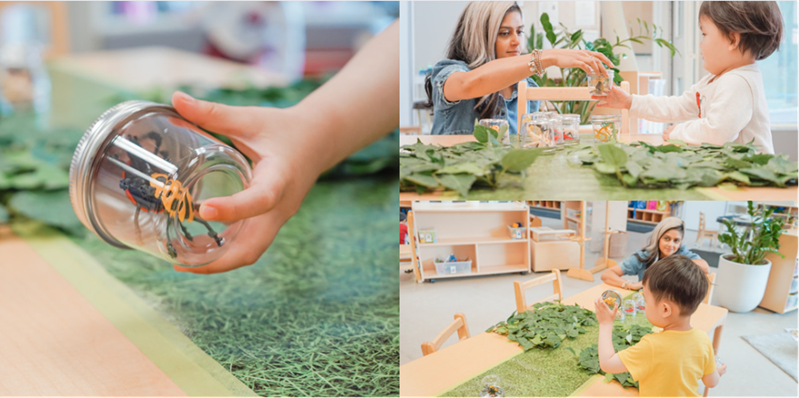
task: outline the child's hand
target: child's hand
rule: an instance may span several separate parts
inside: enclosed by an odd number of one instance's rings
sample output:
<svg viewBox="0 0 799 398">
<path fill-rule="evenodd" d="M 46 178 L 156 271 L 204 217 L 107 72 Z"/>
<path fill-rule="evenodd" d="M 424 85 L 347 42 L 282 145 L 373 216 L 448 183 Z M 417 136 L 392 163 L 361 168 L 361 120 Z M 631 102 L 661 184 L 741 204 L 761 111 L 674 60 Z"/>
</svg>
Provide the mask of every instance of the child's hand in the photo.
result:
<svg viewBox="0 0 799 398">
<path fill-rule="evenodd" d="M 630 109 L 632 100 L 632 96 L 617 86 L 612 84 L 611 85 L 611 91 L 605 96 L 600 96 L 592 95 L 592 99 L 602 101 L 595 107 L 605 107 L 617 109 Z"/>
<path fill-rule="evenodd" d="M 716 367 L 720 377 L 726 373 L 727 367 L 726 363 Z"/>
<path fill-rule="evenodd" d="M 615 319 L 616 313 L 618 309 L 618 303 L 615 303 L 612 311 L 603 300 L 600 296 L 595 302 L 595 309 L 596 315 L 600 325 L 603 324 L 612 324 Z"/>
<path fill-rule="evenodd" d="M 664 131 L 662 135 L 664 142 L 669 140 L 670 134 L 673 130 L 675 126 L 673 125 L 669 126 L 664 130 Z"/>
<path fill-rule="evenodd" d="M 178 271 L 207 274 L 227 271 L 255 263 L 271 244 L 278 231 L 287 220 L 296 213 L 306 195 L 323 169 L 314 153 L 319 153 L 320 148 L 313 147 L 319 140 L 310 139 L 307 133 L 312 127 L 302 122 L 307 119 L 294 114 L 292 109 L 280 109 L 261 107 L 235 107 L 193 99 L 188 95 L 178 92 L 173 95 L 172 102 L 181 116 L 207 130 L 227 136 L 231 139 L 238 149 L 253 161 L 253 179 L 249 188 L 232 196 L 206 199 L 198 211 L 203 219 L 229 223 L 249 218 L 243 229 L 221 258 L 205 266 L 194 268 L 175 266 Z"/>
</svg>

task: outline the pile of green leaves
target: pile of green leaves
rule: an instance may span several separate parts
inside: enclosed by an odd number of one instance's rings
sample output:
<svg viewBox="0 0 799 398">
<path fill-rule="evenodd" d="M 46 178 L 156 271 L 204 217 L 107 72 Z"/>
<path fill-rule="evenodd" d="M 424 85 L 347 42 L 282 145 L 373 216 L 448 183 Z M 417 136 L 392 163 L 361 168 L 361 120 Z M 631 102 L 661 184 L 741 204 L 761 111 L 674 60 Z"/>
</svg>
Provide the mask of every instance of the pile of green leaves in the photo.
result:
<svg viewBox="0 0 799 398">
<path fill-rule="evenodd" d="M 785 187 L 797 183 L 797 162 L 789 162 L 786 155 L 759 154 L 753 144 L 726 143 L 722 146 L 710 144 L 690 145 L 678 140 L 670 140 L 667 145 L 655 146 L 641 142 L 628 145 L 616 142 L 603 143 L 593 146 L 584 146 L 576 150 L 573 155 L 582 165 L 590 165 L 603 174 L 615 175 L 624 186 L 640 188 L 663 188 L 672 187 L 683 189 L 694 187 L 711 187 L 727 182 L 742 186 L 760 187 L 765 186 Z"/>
<path fill-rule="evenodd" d="M 535 347 L 544 348 L 558 348 L 566 338 L 575 339 L 578 335 L 588 332 L 583 326 L 595 325 L 597 321 L 594 313 L 577 305 L 566 305 L 559 302 L 534 303 L 533 309 L 518 314 L 514 312 L 507 320 L 490 327 L 486 332 L 492 332 L 507 336 L 509 340 L 517 342 L 527 352 Z"/>
<path fill-rule="evenodd" d="M 473 133 L 478 142 L 466 142 L 447 147 L 427 145 L 418 140 L 416 144 L 403 146 L 400 155 L 400 174 L 401 190 L 415 190 L 420 193 L 435 189 L 446 189 L 458 191 L 462 196 L 467 196 L 472 187 L 481 185 L 496 188 L 511 174 L 520 174 L 530 166 L 541 152 L 541 149 L 517 149 L 503 147 L 497 137 L 503 135 L 506 131 L 500 131 L 476 125 Z"/>
<path fill-rule="evenodd" d="M 579 353 L 579 367 L 587 370 L 589 374 L 604 374 L 607 381 L 615 379 L 625 387 L 633 387 L 638 388 L 638 382 L 634 381 L 629 372 L 614 374 L 607 374 L 601 370 L 598 357 L 598 346 L 595 344 L 590 347 L 586 348 Z M 635 324 L 627 325 L 615 323 L 612 337 L 614 350 L 618 352 L 634 345 L 640 341 L 643 336 L 653 333 L 650 327 Z M 577 355 L 571 347 L 566 349 Z"/>
</svg>

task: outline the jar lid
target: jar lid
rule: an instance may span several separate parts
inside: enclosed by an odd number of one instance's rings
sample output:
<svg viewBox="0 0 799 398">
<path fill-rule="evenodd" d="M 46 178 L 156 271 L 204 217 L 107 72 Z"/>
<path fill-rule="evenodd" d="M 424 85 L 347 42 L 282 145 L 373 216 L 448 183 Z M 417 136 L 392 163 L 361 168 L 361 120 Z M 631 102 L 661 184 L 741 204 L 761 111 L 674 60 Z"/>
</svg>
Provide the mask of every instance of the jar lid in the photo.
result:
<svg viewBox="0 0 799 398">
<path fill-rule="evenodd" d="M 80 140 L 77 146 L 71 162 L 69 174 L 69 191 L 71 204 L 79 220 L 89 229 L 108 243 L 119 248 L 130 249 L 127 245 L 113 238 L 96 218 L 92 210 L 92 203 L 89 199 L 92 188 L 94 173 L 94 167 L 98 159 L 98 153 L 109 141 L 115 137 L 114 132 L 137 114 L 143 111 L 166 111 L 177 113 L 172 107 L 148 101 L 138 100 L 132 100 L 117 104 L 100 115 L 96 121 L 91 124 Z"/>
<path fill-rule="evenodd" d="M 607 121 L 605 122 L 614 121 L 620 121 L 621 119 L 621 115 L 617 114 L 592 114 L 590 120 L 593 121 Z"/>
</svg>

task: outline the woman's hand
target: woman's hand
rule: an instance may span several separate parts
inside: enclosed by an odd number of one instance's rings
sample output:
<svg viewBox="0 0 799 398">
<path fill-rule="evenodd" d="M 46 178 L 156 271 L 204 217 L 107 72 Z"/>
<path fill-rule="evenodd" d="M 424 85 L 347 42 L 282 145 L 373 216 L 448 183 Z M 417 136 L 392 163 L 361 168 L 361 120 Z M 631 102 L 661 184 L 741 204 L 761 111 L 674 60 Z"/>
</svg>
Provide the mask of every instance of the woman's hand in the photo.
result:
<svg viewBox="0 0 799 398">
<path fill-rule="evenodd" d="M 611 69 L 614 65 L 606 56 L 599 52 L 584 50 L 558 49 L 542 50 L 541 57 L 541 62 L 543 67 L 554 66 L 561 68 L 579 68 L 591 75 L 596 75 L 598 71 L 602 76 L 608 77 L 606 69 L 602 64 L 604 64 Z"/>
<path fill-rule="evenodd" d="M 669 140 L 670 138 L 670 134 L 674 128 L 674 125 L 669 125 L 664 131 L 662 135 L 662 140 L 663 138 L 664 142 Z"/>
<path fill-rule="evenodd" d="M 615 321 L 616 312 L 618 309 L 618 303 L 614 303 L 614 308 L 611 310 L 603 300 L 600 296 L 595 302 L 595 311 L 597 319 L 600 325 L 605 324 L 611 324 Z"/>
<path fill-rule="evenodd" d="M 592 100 L 601 100 L 595 107 L 606 107 L 616 109 L 631 109 L 632 96 L 617 86 L 612 84 L 611 85 L 611 90 L 607 95 L 603 96 L 591 95 Z"/>
<path fill-rule="evenodd" d="M 643 287 L 643 283 L 641 282 L 635 282 L 627 285 L 629 290 L 641 290 Z"/>
</svg>

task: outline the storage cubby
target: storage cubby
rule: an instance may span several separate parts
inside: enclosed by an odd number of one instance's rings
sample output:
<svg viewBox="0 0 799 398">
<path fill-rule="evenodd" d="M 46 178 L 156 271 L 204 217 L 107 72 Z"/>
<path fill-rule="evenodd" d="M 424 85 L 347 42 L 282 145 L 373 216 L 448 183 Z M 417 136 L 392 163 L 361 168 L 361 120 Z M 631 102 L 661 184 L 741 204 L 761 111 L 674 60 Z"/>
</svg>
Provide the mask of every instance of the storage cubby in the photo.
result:
<svg viewBox="0 0 799 398">
<path fill-rule="evenodd" d="M 529 207 L 522 202 L 504 202 L 500 203 L 482 202 L 458 202 L 454 203 L 436 202 L 412 202 L 413 220 L 412 243 L 416 249 L 418 273 L 418 281 L 434 281 L 434 279 L 518 272 L 530 272 L 528 231 L 529 227 Z M 442 275 L 437 272 L 434 261 L 437 257 L 446 258 L 453 253 L 459 260 L 467 257 L 472 260 L 471 273 L 450 273 Z M 432 243 L 421 243 L 418 238 L 419 232 L 428 229 L 435 230 L 437 242 Z M 525 231 L 523 239 L 512 239 L 508 226 L 518 222 Z"/>
</svg>

